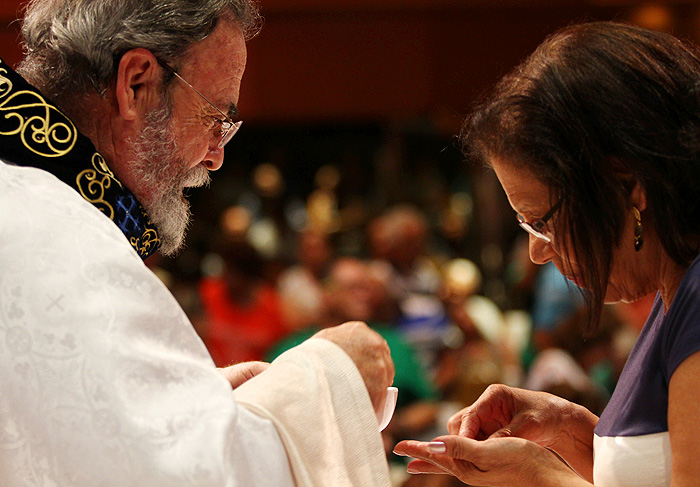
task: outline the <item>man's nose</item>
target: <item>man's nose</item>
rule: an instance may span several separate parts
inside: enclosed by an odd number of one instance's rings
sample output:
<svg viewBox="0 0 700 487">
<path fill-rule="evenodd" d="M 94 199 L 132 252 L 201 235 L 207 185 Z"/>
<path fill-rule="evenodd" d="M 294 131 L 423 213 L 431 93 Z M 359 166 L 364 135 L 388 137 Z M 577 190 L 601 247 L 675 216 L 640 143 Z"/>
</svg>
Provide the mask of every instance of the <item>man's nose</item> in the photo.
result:
<svg viewBox="0 0 700 487">
<path fill-rule="evenodd" d="M 205 158 L 202 163 L 207 169 L 211 171 L 215 171 L 219 169 L 223 164 L 224 160 L 224 150 L 222 147 L 221 149 L 214 147 L 209 150 Z"/>
</svg>

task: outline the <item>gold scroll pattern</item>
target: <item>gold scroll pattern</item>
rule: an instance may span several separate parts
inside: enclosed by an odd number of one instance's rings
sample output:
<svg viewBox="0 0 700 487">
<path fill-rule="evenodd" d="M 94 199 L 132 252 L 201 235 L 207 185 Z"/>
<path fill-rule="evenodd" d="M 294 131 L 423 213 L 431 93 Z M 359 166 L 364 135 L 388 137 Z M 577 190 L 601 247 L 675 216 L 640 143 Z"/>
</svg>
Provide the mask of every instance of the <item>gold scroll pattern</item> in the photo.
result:
<svg viewBox="0 0 700 487">
<path fill-rule="evenodd" d="M 82 196 L 88 201 L 102 210 L 109 218 L 113 220 L 115 215 L 115 211 L 112 205 L 105 199 L 106 191 L 113 183 L 121 185 L 107 165 L 103 157 L 98 153 L 94 153 L 91 160 L 93 169 L 86 169 L 80 172 L 76 179 L 77 186 Z"/>
<path fill-rule="evenodd" d="M 17 125 L 7 131 L 0 131 L 0 135 L 10 136 L 19 135 L 24 146 L 31 151 L 43 157 L 62 157 L 72 150 L 76 143 L 79 134 L 73 123 L 39 94 L 28 90 L 13 91 L 13 85 L 11 80 L 5 76 L 9 72 L 4 68 L 0 68 L 0 117 Z M 39 114 L 29 116 L 21 113 L 28 110 L 32 112 L 37 110 Z M 21 102 L 16 99 L 21 96 L 34 100 Z M 53 114 L 59 121 L 52 121 Z"/>
<path fill-rule="evenodd" d="M 161 241 L 155 229 L 148 228 L 148 226 L 140 238 L 134 237 L 130 238 L 130 243 L 140 255 L 150 255 L 153 251 L 152 249 L 160 246 Z"/>
</svg>

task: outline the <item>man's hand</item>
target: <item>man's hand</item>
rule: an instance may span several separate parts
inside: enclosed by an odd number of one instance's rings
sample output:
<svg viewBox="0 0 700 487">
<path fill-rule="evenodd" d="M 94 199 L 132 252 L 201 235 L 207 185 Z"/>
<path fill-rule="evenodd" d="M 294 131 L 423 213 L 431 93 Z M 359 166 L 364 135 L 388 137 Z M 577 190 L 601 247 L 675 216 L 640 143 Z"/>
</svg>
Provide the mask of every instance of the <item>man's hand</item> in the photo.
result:
<svg viewBox="0 0 700 487">
<path fill-rule="evenodd" d="M 228 380 L 234 390 L 235 388 L 267 369 L 270 364 L 265 362 L 244 362 L 227 367 L 217 369 L 219 373 L 223 375 Z"/>
<path fill-rule="evenodd" d="M 350 322 L 338 326 L 324 329 L 315 334 L 314 338 L 322 338 L 332 341 L 342 348 L 355 363 L 363 378 L 371 399 L 375 411 L 382 407 L 387 393 L 387 388 L 392 384 L 395 371 L 387 342 L 377 333 L 369 328 L 366 324 L 359 322 Z"/>
</svg>

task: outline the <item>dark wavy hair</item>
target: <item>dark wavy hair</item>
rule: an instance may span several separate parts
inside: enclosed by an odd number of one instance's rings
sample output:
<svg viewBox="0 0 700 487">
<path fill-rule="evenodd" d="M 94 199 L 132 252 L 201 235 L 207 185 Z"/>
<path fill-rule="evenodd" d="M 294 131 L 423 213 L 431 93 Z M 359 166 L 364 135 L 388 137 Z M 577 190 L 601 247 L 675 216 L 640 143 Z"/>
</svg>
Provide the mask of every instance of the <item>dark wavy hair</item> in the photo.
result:
<svg viewBox="0 0 700 487">
<path fill-rule="evenodd" d="M 524 62 L 499 82 L 490 96 L 465 122 L 461 138 L 467 156 L 486 163 L 496 158 L 529 170 L 550 189 L 553 203 L 563 200 L 554 231 L 578 266 L 587 290 L 584 294 L 590 310 L 588 333 L 597 329 L 610 276 L 614 248 L 629 243 L 620 241 L 626 216 L 630 208 L 629 195 L 636 181 L 647 191 L 648 207 L 643 216 L 645 228 L 654 226 L 665 251 L 678 265 L 687 268 L 698 253 L 697 238 L 700 233 L 700 53 L 697 47 L 666 34 L 616 22 L 592 22 L 567 27 L 550 37 Z"/>
</svg>

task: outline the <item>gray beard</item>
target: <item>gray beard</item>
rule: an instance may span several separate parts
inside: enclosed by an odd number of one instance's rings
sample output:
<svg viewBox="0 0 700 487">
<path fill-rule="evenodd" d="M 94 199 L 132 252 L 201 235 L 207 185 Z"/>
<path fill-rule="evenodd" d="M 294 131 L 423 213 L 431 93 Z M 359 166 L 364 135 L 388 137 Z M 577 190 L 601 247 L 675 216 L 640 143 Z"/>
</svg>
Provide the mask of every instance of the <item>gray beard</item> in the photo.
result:
<svg viewBox="0 0 700 487">
<path fill-rule="evenodd" d="M 167 100 L 146 115 L 142 132 L 133 143 L 134 158 L 130 165 L 130 170 L 139 190 L 134 192 L 158 231 L 161 242 L 160 252 L 167 256 L 174 255 L 183 247 L 185 234 L 191 220 L 190 204 L 183 196 L 184 188 L 208 185 L 210 181 L 209 172 L 202 164 L 187 170 L 187 163 L 178 154 L 178 147 L 171 128 L 172 110 Z"/>
</svg>

